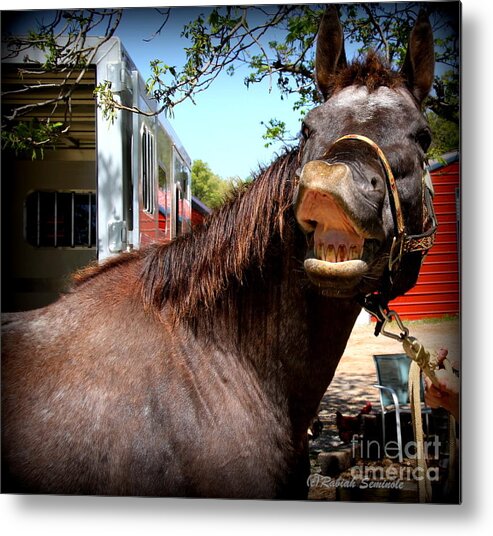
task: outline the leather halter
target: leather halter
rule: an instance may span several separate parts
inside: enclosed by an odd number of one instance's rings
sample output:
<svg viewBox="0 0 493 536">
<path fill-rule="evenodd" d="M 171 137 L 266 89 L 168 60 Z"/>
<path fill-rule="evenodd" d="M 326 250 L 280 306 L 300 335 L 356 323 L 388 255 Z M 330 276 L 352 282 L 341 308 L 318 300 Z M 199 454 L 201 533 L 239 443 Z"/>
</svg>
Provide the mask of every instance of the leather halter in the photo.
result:
<svg viewBox="0 0 493 536">
<path fill-rule="evenodd" d="M 380 147 L 372 140 L 365 136 L 357 134 L 348 134 L 337 139 L 332 146 L 344 140 L 354 140 L 364 142 L 374 150 L 384 168 L 387 188 L 389 193 L 389 201 L 394 223 L 394 235 L 390 252 L 388 268 L 391 280 L 398 269 L 404 254 L 417 252 L 421 252 L 424 258 L 429 249 L 433 246 L 437 226 L 437 222 L 432 202 L 433 194 L 433 188 L 430 175 L 426 168 L 423 172 L 422 182 L 423 226 L 422 234 L 411 235 L 407 234 L 404 222 L 401 204 L 395 178 L 388 160 Z"/>
<path fill-rule="evenodd" d="M 421 234 L 411 235 L 407 234 L 400 200 L 395 178 L 388 160 L 380 147 L 372 140 L 366 136 L 355 134 L 348 134 L 337 139 L 333 145 L 345 140 L 353 140 L 365 143 L 374 150 L 384 168 L 387 189 L 389 193 L 389 202 L 394 224 L 394 234 L 390 251 L 388 265 L 385 278 L 380 289 L 365 296 L 360 296 L 360 304 L 378 320 L 375 329 L 375 335 L 379 334 L 385 322 L 389 298 L 393 287 L 399 274 L 402 261 L 406 256 L 417 253 L 422 254 L 421 264 L 434 243 L 437 226 L 437 222 L 432 200 L 434 193 L 430 175 L 427 169 L 423 169 L 422 182 L 423 230 Z"/>
</svg>

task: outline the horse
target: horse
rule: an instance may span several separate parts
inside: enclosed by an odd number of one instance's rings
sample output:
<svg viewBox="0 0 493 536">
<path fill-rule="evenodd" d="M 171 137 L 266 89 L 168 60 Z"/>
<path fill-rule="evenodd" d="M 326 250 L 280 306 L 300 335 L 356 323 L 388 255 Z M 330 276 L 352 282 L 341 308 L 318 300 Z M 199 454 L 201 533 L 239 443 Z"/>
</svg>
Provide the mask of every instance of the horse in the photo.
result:
<svg viewBox="0 0 493 536">
<path fill-rule="evenodd" d="M 322 16 L 317 39 L 314 78 L 324 101 L 305 116 L 299 146 L 286 152 L 258 173 L 250 185 L 241 187 L 203 225 L 169 243 L 156 243 L 76 272 L 71 289 L 47 308 L 3 315 L 2 368 L 2 490 L 11 493 L 75 494 L 270 499 L 306 499 L 308 492 L 309 462 L 307 432 L 342 355 L 365 296 L 382 295 L 389 299 L 402 294 L 415 285 L 424 251 L 406 246 L 406 236 L 423 236 L 428 218 L 424 195 L 423 168 L 431 134 L 422 112 L 422 103 L 431 88 L 434 70 L 432 29 L 425 13 L 420 13 L 410 34 L 406 60 L 400 71 L 391 70 L 374 52 L 349 64 L 345 56 L 343 29 L 333 4 Z"/>
</svg>

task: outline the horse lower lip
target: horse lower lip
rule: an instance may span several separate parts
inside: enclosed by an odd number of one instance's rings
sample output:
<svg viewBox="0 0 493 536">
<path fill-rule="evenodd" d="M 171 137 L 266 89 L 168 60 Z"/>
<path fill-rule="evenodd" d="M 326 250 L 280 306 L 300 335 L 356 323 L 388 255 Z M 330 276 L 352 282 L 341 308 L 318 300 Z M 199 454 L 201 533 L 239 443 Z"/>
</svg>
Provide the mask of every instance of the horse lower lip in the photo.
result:
<svg viewBox="0 0 493 536">
<path fill-rule="evenodd" d="M 366 262 L 362 260 L 353 260 L 341 262 L 329 262 L 317 259 L 312 257 L 305 260 L 304 265 L 305 271 L 312 282 L 319 286 L 324 286 L 324 284 L 329 284 L 332 286 L 339 284 L 344 287 L 353 286 L 357 284 L 368 270 L 368 266 Z"/>
</svg>

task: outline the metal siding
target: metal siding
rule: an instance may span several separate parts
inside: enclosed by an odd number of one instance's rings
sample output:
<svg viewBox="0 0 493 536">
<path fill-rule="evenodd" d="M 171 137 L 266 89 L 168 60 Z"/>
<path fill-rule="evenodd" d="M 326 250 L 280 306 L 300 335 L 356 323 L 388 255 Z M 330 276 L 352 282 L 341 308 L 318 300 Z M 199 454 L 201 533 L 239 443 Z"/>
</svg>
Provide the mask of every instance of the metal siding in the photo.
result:
<svg viewBox="0 0 493 536">
<path fill-rule="evenodd" d="M 396 309 L 401 317 L 411 319 L 416 319 L 458 314 L 460 310 L 459 270 L 458 231 L 458 217 L 456 203 L 456 191 L 460 186 L 460 167 L 457 161 L 431 173 L 435 190 L 434 204 L 438 222 L 438 229 L 435 243 L 424 262 L 416 286 L 405 295 L 393 301 L 389 306 Z"/>
</svg>

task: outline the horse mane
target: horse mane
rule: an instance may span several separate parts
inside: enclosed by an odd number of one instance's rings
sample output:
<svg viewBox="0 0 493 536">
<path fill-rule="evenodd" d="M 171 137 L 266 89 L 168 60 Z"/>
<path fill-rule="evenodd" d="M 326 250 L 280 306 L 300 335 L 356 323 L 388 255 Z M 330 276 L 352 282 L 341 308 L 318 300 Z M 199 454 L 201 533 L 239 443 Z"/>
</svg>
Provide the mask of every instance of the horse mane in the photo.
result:
<svg viewBox="0 0 493 536">
<path fill-rule="evenodd" d="M 126 252 L 123 254 L 105 259 L 103 262 L 93 261 L 86 266 L 76 271 L 72 275 L 72 291 L 96 277 L 109 272 L 116 268 L 125 265 L 139 257 L 139 251 L 133 251 L 131 252 Z"/>
<path fill-rule="evenodd" d="M 225 203 L 200 226 L 170 243 L 157 243 L 145 249 L 140 279 L 142 296 L 146 308 L 152 308 L 159 312 L 170 304 L 177 316 L 194 315 L 200 310 L 210 309 L 223 291 L 235 283 L 242 284 L 248 270 L 255 266 L 261 270 L 274 235 L 282 237 L 286 221 L 286 213 L 292 202 L 295 172 L 299 165 L 299 150 L 295 149 L 280 157 L 269 166 L 259 172 L 252 182 L 239 188 Z"/>
<path fill-rule="evenodd" d="M 355 60 L 343 68 L 330 75 L 328 82 L 329 93 L 332 94 L 350 86 L 363 86 L 367 88 L 370 93 L 382 86 L 391 88 L 402 87 L 405 83 L 405 79 L 400 72 L 392 70 L 384 59 L 374 51 L 370 51 L 364 58 Z"/>
</svg>

